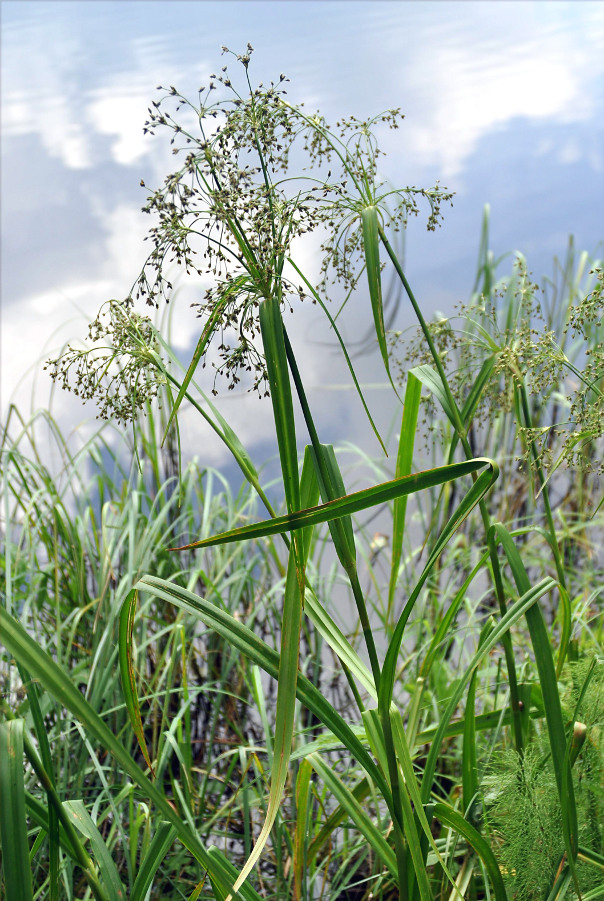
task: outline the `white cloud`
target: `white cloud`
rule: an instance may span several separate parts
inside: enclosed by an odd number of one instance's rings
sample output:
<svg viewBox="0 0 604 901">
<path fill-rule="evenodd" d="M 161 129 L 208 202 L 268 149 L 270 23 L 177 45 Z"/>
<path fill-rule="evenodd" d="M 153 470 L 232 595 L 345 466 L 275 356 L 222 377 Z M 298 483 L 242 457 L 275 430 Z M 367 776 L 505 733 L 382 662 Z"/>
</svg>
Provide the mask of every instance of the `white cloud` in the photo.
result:
<svg viewBox="0 0 604 901">
<path fill-rule="evenodd" d="M 143 135 L 143 124 L 148 117 L 147 110 L 156 88 L 158 76 L 163 83 L 178 83 L 189 75 L 178 60 L 167 60 L 166 47 L 158 49 L 157 42 L 142 38 L 133 40 L 129 46 L 128 63 L 108 77 L 105 69 L 97 75 L 95 69 L 85 67 L 87 51 L 83 36 L 71 30 L 64 16 L 47 19 L 44 25 L 23 22 L 18 40 L 6 39 L 3 43 L 3 63 L 2 128 L 5 141 L 14 136 L 37 135 L 50 156 L 61 160 L 68 169 L 88 169 L 101 161 L 98 136 L 111 137 L 111 159 L 119 165 L 131 165 L 152 151 L 156 154 L 154 143 Z M 195 66 L 198 76 L 209 71 L 203 62 Z"/>
<path fill-rule="evenodd" d="M 151 150 L 149 139 L 143 134 L 142 125 L 145 120 L 148 101 L 147 91 L 136 93 L 130 91 L 121 93 L 104 89 L 87 107 L 87 117 L 93 130 L 102 135 L 108 135 L 114 138 L 111 147 L 111 157 L 116 164 L 129 165 L 140 159 Z"/>
<path fill-rule="evenodd" d="M 482 137 L 502 129 L 513 119 L 524 118 L 528 121 L 545 120 L 567 124 L 588 120 L 594 111 L 593 79 L 604 72 L 602 18 L 594 3 L 592 11 L 582 4 L 582 29 L 567 27 L 568 12 L 548 24 L 539 20 L 543 4 L 516 3 L 512 6 L 518 13 L 510 16 L 508 4 L 476 3 L 459 5 L 459 21 L 456 28 L 449 22 L 440 30 L 428 18 L 424 40 L 420 37 L 395 58 L 393 43 L 395 36 L 390 36 L 387 59 L 398 59 L 398 70 L 391 76 L 401 87 L 403 112 L 408 113 L 403 133 L 407 154 L 438 170 L 446 180 L 459 174 Z M 400 131 L 386 140 L 392 153 L 400 146 Z"/>
</svg>

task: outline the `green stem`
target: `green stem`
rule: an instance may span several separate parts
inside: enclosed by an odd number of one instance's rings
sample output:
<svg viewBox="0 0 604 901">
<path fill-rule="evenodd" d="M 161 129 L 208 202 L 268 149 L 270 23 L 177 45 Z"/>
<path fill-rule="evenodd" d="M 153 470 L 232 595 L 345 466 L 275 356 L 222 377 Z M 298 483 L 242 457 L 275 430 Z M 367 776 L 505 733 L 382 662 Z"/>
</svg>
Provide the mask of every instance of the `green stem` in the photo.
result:
<svg viewBox="0 0 604 901">
<path fill-rule="evenodd" d="M 393 821 L 395 848 L 397 863 L 399 894 L 399 901 L 408 901 L 410 876 L 407 863 L 408 849 L 403 830 L 404 817 L 401 792 L 406 790 L 400 781 L 399 770 L 394 743 L 391 720 L 388 711 L 380 717 L 383 735 L 392 795 L 392 801 L 395 817 Z"/>
<path fill-rule="evenodd" d="M 547 482 L 535 442 L 532 438 L 528 440 L 529 447 L 540 483 L 545 512 L 551 539 L 550 545 L 553 553 L 558 579 L 564 589 L 567 589 L 563 562 L 557 538 Z M 523 415 L 526 427 L 530 430 L 533 426 L 526 388 L 524 381 L 520 381 L 518 389 L 520 395 Z"/>
</svg>

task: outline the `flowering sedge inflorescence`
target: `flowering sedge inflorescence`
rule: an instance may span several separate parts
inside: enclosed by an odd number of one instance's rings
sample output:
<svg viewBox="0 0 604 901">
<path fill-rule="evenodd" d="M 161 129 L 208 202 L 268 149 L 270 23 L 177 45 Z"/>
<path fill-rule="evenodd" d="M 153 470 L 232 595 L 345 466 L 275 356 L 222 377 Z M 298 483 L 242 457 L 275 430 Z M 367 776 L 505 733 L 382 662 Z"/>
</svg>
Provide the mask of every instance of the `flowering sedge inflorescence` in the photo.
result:
<svg viewBox="0 0 604 901">
<path fill-rule="evenodd" d="M 238 56 L 224 47 L 222 52 L 236 56 L 245 71 L 245 91 L 238 92 L 225 65 L 199 92 L 194 104 L 171 86 L 152 105 L 143 131 L 153 134 L 161 127 L 172 131 L 173 154 L 184 154 L 184 165 L 166 177 L 162 186 L 149 195 L 143 211 L 157 218 L 148 235 L 154 247 L 117 319 L 113 306 L 106 338 L 125 315 L 132 315 L 132 298 L 157 307 L 160 299 L 169 300 L 173 287 L 166 271 L 173 264 L 213 282 L 196 308 L 209 331 L 202 362 L 214 336 L 218 336 L 216 371 L 233 389 L 247 372 L 246 382 L 261 395 L 268 393 L 266 367 L 259 345 L 259 306 L 264 298 L 278 296 L 283 309 L 297 299 L 326 297 L 330 285 L 339 281 L 349 290 L 355 286 L 364 265 L 360 217 L 364 206 L 377 205 L 383 223 L 399 229 L 419 210 L 417 201 L 422 196 L 430 203 L 429 230 L 439 223 L 441 203 L 453 195 L 439 188 L 390 190 L 378 179 L 377 163 L 380 153 L 374 131 L 379 124 L 397 128 L 402 118 L 399 110 L 391 110 L 365 121 L 350 117 L 339 122 L 333 132 L 320 115 L 310 115 L 285 99 L 287 78 L 281 74 L 277 83 L 252 88 L 248 70 L 253 48 L 248 44 L 246 52 Z M 51 364 L 51 375 L 68 388 L 70 367 L 77 367 L 72 390 L 84 397 L 98 396 L 104 413 L 109 413 L 106 388 L 94 382 L 106 373 L 93 356 L 70 348 Z M 320 229 L 321 282 L 314 287 L 290 265 L 295 241 Z M 137 349 L 136 362 L 122 367 L 117 383 L 135 403 L 147 396 L 156 375 L 141 375 L 142 357 Z M 114 344 L 116 354 L 131 353 L 130 343 Z M 138 317 L 135 328 L 150 327 L 148 319 Z M 124 402 L 119 405 L 120 417 L 127 414 Z"/>
<path fill-rule="evenodd" d="M 481 396 L 476 420 L 493 424 L 503 414 L 517 415 L 517 391 L 522 388 L 534 401 L 533 428 L 518 422 L 518 434 L 523 438 L 523 447 L 518 458 L 520 462 L 556 466 L 562 462 L 585 471 L 604 471 L 604 464 L 594 445 L 604 434 L 604 273 L 598 267 L 589 274 L 596 277 L 593 290 L 566 310 L 564 322 L 554 324 L 546 321 L 543 289 L 533 281 L 523 258 L 518 255 L 510 278 L 503 279 L 486 294 L 476 294 L 470 304 L 459 304 L 457 316 L 436 318 L 430 325 L 430 331 L 447 372 L 449 382 L 462 407 L 485 360 L 492 355 L 494 361 L 492 373 Z M 402 373 L 411 365 L 432 363 L 419 330 L 400 355 Z M 426 396 L 423 403 L 434 405 L 434 398 Z M 432 418 L 430 409 L 426 421 L 429 430 Z M 568 347 L 571 338 L 575 343 L 572 350 Z"/>
</svg>

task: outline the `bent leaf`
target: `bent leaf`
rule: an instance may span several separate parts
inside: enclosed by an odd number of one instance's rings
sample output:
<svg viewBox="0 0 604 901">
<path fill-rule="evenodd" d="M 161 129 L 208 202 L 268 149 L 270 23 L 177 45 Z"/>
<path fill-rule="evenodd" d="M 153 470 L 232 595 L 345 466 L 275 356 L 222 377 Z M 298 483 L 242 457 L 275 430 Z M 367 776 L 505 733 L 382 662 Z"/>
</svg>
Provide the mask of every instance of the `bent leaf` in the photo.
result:
<svg viewBox="0 0 604 901">
<path fill-rule="evenodd" d="M 486 467 L 498 474 L 498 466 L 489 458 L 476 458 L 471 460 L 436 468 L 389 481 L 348 495 L 342 498 L 314 507 L 219 534 L 172 550 L 184 550 L 200 547 L 206 547 L 283 533 L 326 522 L 336 518 L 356 513 L 367 508 L 388 502 L 397 498 L 457 479 Z"/>
<path fill-rule="evenodd" d="M 149 756 L 145 738 L 133 669 L 132 652 L 132 635 L 137 595 L 136 591 L 130 590 L 121 608 L 119 620 L 119 662 L 122 687 L 129 718 L 145 760 L 151 772 L 155 776 L 154 770 Z"/>
<path fill-rule="evenodd" d="M 463 818 L 459 812 L 445 804 L 439 802 L 434 805 L 433 815 L 445 825 L 453 829 L 465 838 L 482 860 L 489 876 L 495 895 L 496 901 L 507 901 L 507 895 L 499 867 L 495 857 L 489 845 L 476 829 Z"/>
<path fill-rule="evenodd" d="M 379 255 L 379 241 L 378 212 L 376 206 L 370 206 L 362 209 L 362 229 L 368 284 L 376 334 L 383 362 L 390 382 L 395 392 L 398 396 L 390 370 L 383 313 L 383 306 L 381 282 L 381 271 Z"/>
<path fill-rule="evenodd" d="M 23 756 L 23 720 L 17 719 L 0 724 L 0 832 L 6 901 L 32 901 L 33 897 L 25 808 L 24 767 Z"/>
</svg>

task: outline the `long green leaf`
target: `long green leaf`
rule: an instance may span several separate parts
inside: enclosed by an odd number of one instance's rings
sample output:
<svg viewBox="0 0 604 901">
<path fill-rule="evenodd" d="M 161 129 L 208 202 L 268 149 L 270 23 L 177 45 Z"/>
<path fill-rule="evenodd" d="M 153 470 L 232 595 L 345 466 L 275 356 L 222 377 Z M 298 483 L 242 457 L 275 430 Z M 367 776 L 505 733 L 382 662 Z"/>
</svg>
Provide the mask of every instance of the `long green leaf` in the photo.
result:
<svg viewBox="0 0 604 901">
<path fill-rule="evenodd" d="M 48 809 L 41 801 L 26 790 L 25 795 L 25 799 L 27 811 L 30 822 L 40 827 L 44 832 L 48 832 Z M 65 831 L 61 822 L 59 825 L 59 839 L 61 846 L 73 860 L 77 860 L 77 856 L 72 844 Z"/>
<path fill-rule="evenodd" d="M 48 832 L 50 820 L 49 812 L 51 805 L 55 812 L 60 825 L 59 830 L 59 840 L 67 852 L 80 867 L 97 901 L 109 901 L 106 891 L 99 879 L 93 862 L 87 852 L 76 831 L 64 805 L 59 796 L 51 776 L 47 773 L 41 760 L 27 731 L 23 729 L 23 745 L 25 753 L 47 795 L 49 809 L 45 808 L 30 795 L 26 792 L 26 801 L 28 808 L 34 819 Z"/>
<path fill-rule="evenodd" d="M 411 371 L 407 377 L 407 381 L 398 447 L 395 476 L 396 479 L 408 476 L 411 472 L 414 444 L 417 427 L 417 422 L 421 393 L 421 383 Z M 398 571 L 401 559 L 407 501 L 407 495 L 395 499 L 393 505 L 392 550 L 387 610 L 387 622 L 390 622 L 395 590 L 398 578 Z"/>
<path fill-rule="evenodd" d="M 477 408 L 479 401 L 492 373 L 496 360 L 496 355 L 493 354 L 484 361 L 478 374 L 472 383 L 471 388 L 467 396 L 461 411 L 461 419 L 467 430 L 471 423 Z"/>
<path fill-rule="evenodd" d="M 23 668 L 19 668 L 22 681 L 26 689 L 43 765 L 50 781 L 54 786 L 54 770 L 46 728 L 40 705 L 38 686 Z M 59 819 L 57 812 L 48 795 L 48 824 L 49 858 L 49 901 L 59 901 L 59 864 L 60 856 Z"/>
<path fill-rule="evenodd" d="M 119 621 L 119 660 L 122 688 L 130 720 L 141 750 L 151 773 L 155 775 L 146 744 L 133 668 L 133 647 L 132 636 L 136 603 L 136 592 L 131 589 L 121 609 Z"/>
<path fill-rule="evenodd" d="M 486 551 L 469 574 L 451 602 L 447 611 L 441 618 L 432 638 L 427 652 L 421 664 L 419 672 L 421 677 L 427 677 L 437 656 L 440 647 L 449 633 L 458 611 L 466 596 L 469 587 L 478 574 L 484 567 L 489 555 Z"/>
<path fill-rule="evenodd" d="M 457 429 L 457 417 L 448 397 L 441 378 L 439 374 L 428 364 L 424 364 L 413 368 L 410 372 L 433 394 L 437 397 L 447 417 L 453 426 Z"/>
<path fill-rule="evenodd" d="M 0 836 L 2 847 L 2 861 L 6 894 L 6 901 L 33 901 L 33 895 L 25 810 L 24 766 L 23 749 L 23 720 L 16 719 L 6 722 L 0 723 Z"/>
<path fill-rule="evenodd" d="M 192 358 L 171 410 L 162 441 L 163 444 L 181 404 L 200 361 L 223 313 L 223 309 L 229 301 L 229 295 L 235 288 L 239 279 L 235 279 L 230 292 L 226 293 L 216 305 L 202 331 Z"/>
<path fill-rule="evenodd" d="M 316 476 L 316 472 L 311 453 L 311 448 L 307 444 L 305 451 L 301 476 L 300 481 L 300 486 L 301 504 L 303 508 L 315 506 L 319 498 L 319 484 Z M 301 543 L 304 562 L 306 564 L 310 552 L 313 530 L 313 526 L 303 530 Z"/>
<path fill-rule="evenodd" d="M 390 382 L 394 390 L 398 394 L 391 375 L 383 312 L 383 306 L 381 282 L 381 270 L 379 254 L 380 239 L 379 234 L 378 211 L 375 206 L 367 206 L 362 211 L 362 229 L 368 284 L 376 334 L 383 362 Z"/>
<path fill-rule="evenodd" d="M 422 803 L 427 804 L 429 800 L 437 762 L 443 739 L 450 721 L 461 699 L 474 670 L 489 652 L 502 638 L 516 621 L 529 609 L 536 604 L 537 600 L 553 588 L 557 584 L 550 577 L 546 577 L 533 587 L 514 604 L 509 608 L 471 660 L 464 674 L 460 677 L 447 706 L 440 719 L 424 768 L 421 791 Z"/>
<path fill-rule="evenodd" d="M 98 862 L 100 871 L 109 896 L 110 901 L 124 901 L 126 896 L 116 866 L 106 845 L 96 825 L 81 800 L 73 800 L 62 803 L 73 823 L 84 836 L 89 839 L 92 852 Z"/>
<path fill-rule="evenodd" d="M 379 432 L 374 422 L 364 397 L 346 347 L 334 320 L 328 308 L 321 297 L 299 268 L 294 261 L 290 257 L 289 262 L 302 279 L 312 295 L 314 299 L 321 307 L 327 317 L 340 345 L 349 369 L 354 384 L 368 419 L 375 434 L 384 452 L 387 456 L 386 448 Z"/>
<path fill-rule="evenodd" d="M 347 816 L 346 810 L 340 805 L 329 815 L 329 817 L 324 822 L 315 838 L 313 840 L 308 849 L 307 856 L 307 861 L 310 865 L 324 846 L 326 844 L 331 842 L 337 828 Z M 366 776 L 352 788 L 348 789 L 356 801 L 361 805 L 371 790 L 371 784 Z M 303 749 L 300 749 L 300 755 L 303 756 Z"/>
<path fill-rule="evenodd" d="M 315 467 L 323 502 L 327 503 L 347 495 L 343 480 L 332 445 L 320 445 L 311 448 L 311 454 Z M 329 521 L 329 528 L 336 553 L 343 567 L 347 573 L 356 566 L 356 550 L 351 516 L 347 515 Z"/>
<path fill-rule="evenodd" d="M 495 857 L 488 843 L 473 826 L 468 823 L 459 812 L 443 803 L 439 802 L 434 805 L 433 815 L 445 825 L 453 829 L 465 838 L 483 861 L 490 879 L 495 895 L 496 901 L 507 901 L 507 895 L 502 877 Z"/>
<path fill-rule="evenodd" d="M 298 772 L 295 791 L 296 813 L 294 840 L 293 868 L 294 874 L 294 901 L 302 901 L 304 876 L 307 870 L 307 842 L 308 820 L 310 811 L 312 766 L 308 760 L 302 760 Z"/>
<path fill-rule="evenodd" d="M 264 823 L 252 851 L 234 884 L 233 892 L 238 892 L 260 857 L 268 839 L 281 805 L 283 792 L 287 778 L 293 737 L 301 621 L 304 586 L 300 584 L 298 564 L 293 544 L 290 549 L 284 597 L 284 609 L 281 632 L 281 652 L 279 658 L 274 747 L 269 797 Z"/>
<path fill-rule="evenodd" d="M 153 838 L 142 860 L 133 885 L 129 901 L 143 901 L 157 871 L 174 841 L 176 834 L 175 826 L 165 821 L 160 822 Z"/>
<path fill-rule="evenodd" d="M 498 466 L 492 461 L 484 460 L 482 465 L 488 465 L 488 470 L 480 475 L 463 498 L 444 527 L 418 580 L 400 616 L 390 641 L 383 668 L 379 692 L 379 708 L 382 719 L 387 716 L 390 707 L 396 675 L 397 660 L 406 624 L 424 584 L 437 560 L 454 532 L 479 502 L 498 477 Z"/>
<path fill-rule="evenodd" d="M 475 668 L 470 679 L 466 701 L 462 749 L 462 794 L 464 814 L 467 819 L 472 819 L 472 811 L 476 803 L 479 787 L 476 746 L 476 721 L 475 704 L 477 671 Z M 488 637 L 494 626 L 490 618 L 484 626 L 479 639 L 479 648 Z M 528 707 L 526 713 L 528 717 Z"/>
<path fill-rule="evenodd" d="M 283 332 L 283 325 L 278 297 L 273 296 L 261 302 L 259 316 L 274 418 L 287 507 L 290 514 L 300 509 L 300 493 L 296 439 L 294 423 L 294 413 L 288 365 Z"/>
<path fill-rule="evenodd" d="M 404 779 L 404 789 L 409 794 L 415 816 L 412 817 L 411 808 L 407 808 L 406 819 L 413 823 L 413 830 L 407 829 L 407 835 L 412 834 L 416 845 L 411 847 L 415 865 L 415 871 L 421 895 L 425 857 L 423 849 L 429 845 L 450 882 L 454 886 L 455 881 L 440 853 L 431 831 L 430 825 L 421 799 L 417 780 L 401 715 L 397 709 L 391 709 L 391 719 L 395 748 Z M 422 829 L 423 835 L 419 838 L 417 824 Z"/>
<path fill-rule="evenodd" d="M 571 869 L 575 866 L 578 844 L 578 828 L 576 804 L 569 759 L 567 753 L 567 743 L 551 644 L 541 608 L 534 606 L 526 610 L 526 619 L 533 647 L 542 693 L 552 759 L 560 801 L 565 844 Z M 530 581 L 523 562 L 510 534 L 504 526 L 497 522 L 489 532 L 488 539 L 491 544 L 501 543 L 507 558 L 519 593 L 526 593 L 530 586 Z"/>
<path fill-rule="evenodd" d="M 486 458 L 476 458 L 471 460 L 436 468 L 387 482 L 347 495 L 343 498 L 326 503 L 322 505 L 233 530 L 177 548 L 172 550 L 184 550 L 199 547 L 206 547 L 282 533 L 329 521 L 335 518 L 353 514 L 365 509 L 456 479 L 486 467 L 493 472 L 499 471 L 493 461 Z"/>
<path fill-rule="evenodd" d="M 377 701 L 377 692 L 374 680 L 369 670 L 362 661 L 357 652 L 320 602 L 309 586 L 307 586 L 305 601 L 305 613 L 332 650 L 367 692 Z"/>
<path fill-rule="evenodd" d="M 355 796 L 353 792 L 349 790 L 335 773 L 332 766 L 325 763 L 319 755 L 313 753 L 306 757 L 343 809 L 353 822 L 356 827 L 367 840 L 375 853 L 393 875 L 397 875 L 396 859 L 393 851 Z"/>
</svg>

